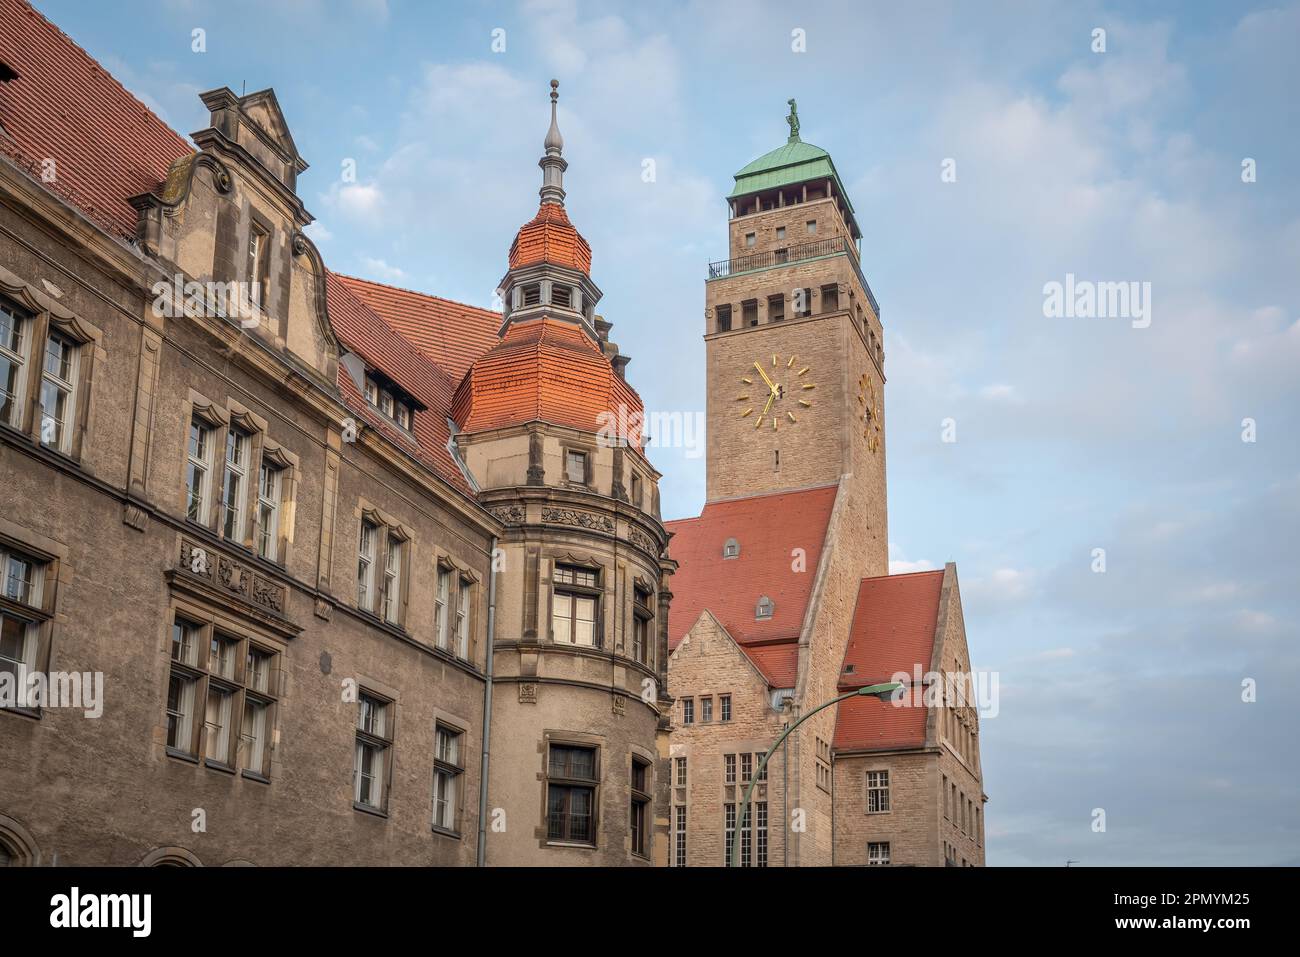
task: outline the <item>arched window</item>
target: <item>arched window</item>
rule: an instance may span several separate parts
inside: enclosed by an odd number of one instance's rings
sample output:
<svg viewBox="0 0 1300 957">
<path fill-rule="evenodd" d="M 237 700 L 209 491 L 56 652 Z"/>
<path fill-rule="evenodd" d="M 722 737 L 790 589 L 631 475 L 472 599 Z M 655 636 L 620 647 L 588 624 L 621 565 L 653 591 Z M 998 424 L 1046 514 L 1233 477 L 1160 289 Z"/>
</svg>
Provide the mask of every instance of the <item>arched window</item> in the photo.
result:
<svg viewBox="0 0 1300 957">
<path fill-rule="evenodd" d="M 740 551 L 740 547 L 738 541 L 734 538 L 729 538 L 725 543 L 723 549 L 723 559 L 730 559 L 738 558 Z"/>
<path fill-rule="evenodd" d="M 774 602 L 767 596 L 761 596 L 756 606 L 755 615 L 756 620 L 769 619 L 773 616 L 774 610 Z"/>
<path fill-rule="evenodd" d="M 35 843 L 29 832 L 15 820 L 0 814 L 0 867 L 36 866 L 40 861 L 40 856 Z"/>
</svg>

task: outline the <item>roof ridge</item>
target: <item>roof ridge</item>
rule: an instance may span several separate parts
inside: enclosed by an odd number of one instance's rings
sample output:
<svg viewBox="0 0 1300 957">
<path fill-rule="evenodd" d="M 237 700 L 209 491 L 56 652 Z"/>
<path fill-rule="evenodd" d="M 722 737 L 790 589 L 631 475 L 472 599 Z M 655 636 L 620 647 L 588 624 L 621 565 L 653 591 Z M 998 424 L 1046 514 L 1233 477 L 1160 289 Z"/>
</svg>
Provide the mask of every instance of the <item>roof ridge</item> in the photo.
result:
<svg viewBox="0 0 1300 957">
<path fill-rule="evenodd" d="M 946 569 L 940 568 L 938 569 L 925 569 L 909 572 L 871 576 L 864 576 L 861 580 L 862 582 L 892 580 L 921 575 L 932 575 L 937 574 L 942 575 Z"/>
<path fill-rule="evenodd" d="M 500 312 L 446 297 L 375 280 L 343 273 L 336 270 L 331 270 L 341 280 L 360 282 L 369 285 L 405 293 L 423 298 L 432 299 L 495 316 L 501 316 Z"/>
<path fill-rule="evenodd" d="M 148 116 L 157 121 L 159 125 L 178 139 L 187 150 L 194 151 L 195 147 L 188 138 L 174 129 L 100 63 L 95 57 L 56 24 L 45 16 L 27 0 L 19 0 L 27 14 L 34 17 L 58 35 L 96 70 L 105 77 L 128 97 Z"/>
<path fill-rule="evenodd" d="M 831 482 L 791 489 L 776 490 L 726 498 L 716 499 L 706 501 L 704 508 L 717 504 L 726 504 L 782 495 L 800 494 L 838 487 L 841 483 L 837 480 Z M 686 519 L 677 519 L 681 521 Z"/>
</svg>

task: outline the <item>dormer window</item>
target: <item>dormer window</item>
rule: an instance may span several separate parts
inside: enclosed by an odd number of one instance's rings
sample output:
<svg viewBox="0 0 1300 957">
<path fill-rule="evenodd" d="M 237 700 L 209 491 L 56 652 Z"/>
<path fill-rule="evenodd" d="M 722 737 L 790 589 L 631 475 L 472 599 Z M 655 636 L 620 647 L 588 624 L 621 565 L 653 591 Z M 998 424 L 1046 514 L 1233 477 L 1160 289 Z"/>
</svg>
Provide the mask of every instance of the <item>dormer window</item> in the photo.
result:
<svg viewBox="0 0 1300 957">
<path fill-rule="evenodd" d="M 755 620 L 763 620 L 772 618 L 774 611 L 774 603 L 768 596 L 762 596 L 759 600 L 756 606 L 755 615 Z"/>
<path fill-rule="evenodd" d="M 412 431 L 415 410 L 423 407 L 410 397 L 406 395 L 393 385 L 378 380 L 373 376 L 368 376 L 365 381 L 364 394 L 367 404 L 405 431 Z"/>
<path fill-rule="evenodd" d="M 551 295 L 552 304 L 564 308 L 571 308 L 572 302 L 572 288 L 564 285 L 553 285 Z"/>
<path fill-rule="evenodd" d="M 734 559 L 739 557 L 740 551 L 740 547 L 738 541 L 733 538 L 729 538 L 724 545 L 723 550 L 723 559 Z"/>
<path fill-rule="evenodd" d="M 541 304 L 541 287 L 540 283 L 532 283 L 522 287 L 522 307 L 535 306 Z"/>
</svg>

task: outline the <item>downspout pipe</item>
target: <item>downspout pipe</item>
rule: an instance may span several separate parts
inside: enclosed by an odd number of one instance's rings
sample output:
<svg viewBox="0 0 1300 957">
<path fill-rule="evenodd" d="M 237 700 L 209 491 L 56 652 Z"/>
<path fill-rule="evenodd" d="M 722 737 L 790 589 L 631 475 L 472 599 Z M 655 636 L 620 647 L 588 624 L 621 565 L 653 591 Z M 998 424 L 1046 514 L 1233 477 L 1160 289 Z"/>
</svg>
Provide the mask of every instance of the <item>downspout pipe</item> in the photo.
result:
<svg viewBox="0 0 1300 957">
<path fill-rule="evenodd" d="M 491 562 L 490 566 L 487 627 L 486 672 L 483 711 L 477 851 L 476 866 L 484 867 L 486 863 L 486 847 L 489 773 L 490 767 L 490 742 L 493 696 L 494 654 L 497 578 L 496 563 L 498 540 L 494 534 L 491 541 Z"/>
</svg>

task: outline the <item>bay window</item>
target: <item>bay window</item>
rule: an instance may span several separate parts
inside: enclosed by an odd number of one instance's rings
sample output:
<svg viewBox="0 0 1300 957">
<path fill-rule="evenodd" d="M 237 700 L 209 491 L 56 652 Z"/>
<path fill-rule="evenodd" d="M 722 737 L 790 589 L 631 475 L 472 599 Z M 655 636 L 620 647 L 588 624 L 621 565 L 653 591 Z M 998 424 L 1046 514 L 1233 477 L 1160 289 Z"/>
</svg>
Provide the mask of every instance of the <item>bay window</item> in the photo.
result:
<svg viewBox="0 0 1300 957">
<path fill-rule="evenodd" d="M 593 647 L 600 645 L 597 626 L 600 594 L 598 570 L 576 566 L 556 564 L 553 582 L 552 632 L 554 642 Z"/>
</svg>

